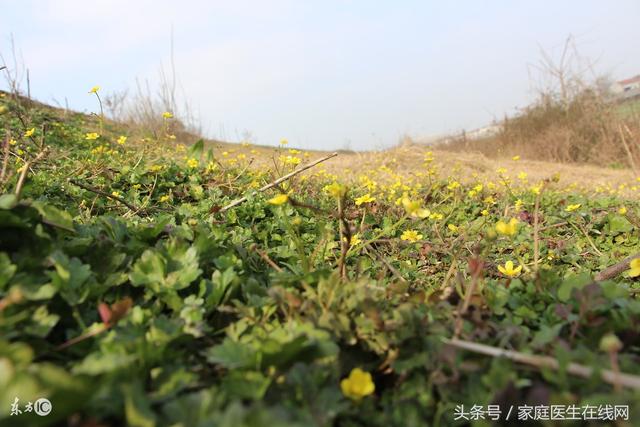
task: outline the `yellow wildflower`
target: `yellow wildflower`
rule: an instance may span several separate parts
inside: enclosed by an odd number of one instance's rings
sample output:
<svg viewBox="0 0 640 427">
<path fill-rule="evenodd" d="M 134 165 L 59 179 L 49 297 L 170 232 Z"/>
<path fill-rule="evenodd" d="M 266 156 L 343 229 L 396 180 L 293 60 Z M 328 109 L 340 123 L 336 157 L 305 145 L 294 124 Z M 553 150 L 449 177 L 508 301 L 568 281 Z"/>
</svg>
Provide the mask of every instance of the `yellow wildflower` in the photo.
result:
<svg viewBox="0 0 640 427">
<path fill-rule="evenodd" d="M 636 258 L 632 260 L 631 259 L 629 266 L 630 266 L 629 277 L 636 277 L 640 276 L 640 258 Z"/>
<path fill-rule="evenodd" d="M 481 215 L 483 216 L 487 216 L 489 215 L 489 211 L 486 209 L 485 209 L 481 211 Z"/>
<path fill-rule="evenodd" d="M 281 145 L 286 145 L 288 144 L 288 140 L 283 138 L 280 142 Z"/>
<path fill-rule="evenodd" d="M 341 390 L 344 395 L 349 398 L 358 401 L 365 397 L 375 392 L 375 386 L 371 374 L 359 368 L 354 368 L 350 373 L 349 377 L 342 380 L 340 384 Z"/>
<path fill-rule="evenodd" d="M 429 214 L 429 219 L 436 221 L 441 220 L 444 218 L 444 215 L 440 213 L 434 213 L 436 212 Z"/>
<path fill-rule="evenodd" d="M 366 203 L 370 203 L 376 200 L 376 198 L 371 196 L 369 193 L 368 193 L 363 196 L 359 197 L 355 199 L 355 203 L 358 207 L 359 206 Z"/>
<path fill-rule="evenodd" d="M 24 133 L 24 136 L 25 138 L 30 137 L 34 134 L 35 130 L 35 128 L 32 128 L 28 130 Z"/>
<path fill-rule="evenodd" d="M 114 191 L 110 194 L 115 197 L 119 197 L 121 196 L 120 192 L 116 191 Z"/>
<path fill-rule="evenodd" d="M 162 115 L 163 118 L 166 119 L 170 119 L 174 117 L 172 113 L 167 111 L 165 111 Z"/>
<path fill-rule="evenodd" d="M 515 277 L 519 275 L 522 269 L 521 265 L 515 268 L 513 262 L 509 260 L 505 263 L 504 267 L 500 265 L 498 266 L 498 270 L 503 274 L 511 278 L 511 277 Z"/>
<path fill-rule="evenodd" d="M 343 185 L 336 183 L 338 182 L 333 182 L 333 183 L 324 187 L 323 190 L 330 195 L 334 197 L 339 198 L 345 195 L 346 193 L 346 187 Z"/>
<path fill-rule="evenodd" d="M 520 211 L 524 204 L 524 203 L 521 199 L 517 199 L 519 200 L 516 200 L 514 207 L 516 211 Z"/>
<path fill-rule="evenodd" d="M 457 233 L 459 231 L 459 227 L 453 224 L 448 224 L 447 226 L 449 230 L 455 233 Z"/>
<path fill-rule="evenodd" d="M 291 165 L 297 165 L 301 163 L 301 159 L 298 157 L 289 155 L 287 156 L 281 156 L 281 161 L 282 159 L 283 163 Z"/>
<path fill-rule="evenodd" d="M 511 236 L 515 235 L 517 231 L 518 221 L 516 218 L 511 218 L 508 224 L 501 220 L 496 223 L 495 229 L 499 234 Z"/>
<path fill-rule="evenodd" d="M 268 200 L 268 203 L 274 205 L 281 205 L 288 202 L 288 195 L 286 194 L 280 194 Z"/>
<path fill-rule="evenodd" d="M 168 195 L 164 195 L 160 197 L 159 201 L 162 203 L 166 202 L 170 200 L 170 196 Z"/>
<path fill-rule="evenodd" d="M 199 163 L 199 162 L 197 159 L 193 158 L 189 158 L 187 161 L 187 166 L 192 169 L 198 167 Z"/>
<path fill-rule="evenodd" d="M 522 171 L 518 174 L 518 179 L 522 180 L 523 181 L 527 180 L 528 174 L 526 172 Z"/>
<path fill-rule="evenodd" d="M 415 218 L 425 218 L 430 215 L 430 211 L 427 209 L 421 208 L 421 205 L 419 201 L 413 201 L 407 197 L 404 197 L 400 200 L 403 206 L 408 215 Z"/>
<path fill-rule="evenodd" d="M 85 139 L 88 140 L 95 140 L 99 138 L 101 136 L 97 133 L 93 132 L 89 133 L 86 133 L 85 135 Z"/>
<path fill-rule="evenodd" d="M 360 243 L 361 243 L 362 240 L 360 238 L 358 233 L 352 235 L 350 241 L 350 246 L 354 246 Z"/>
<path fill-rule="evenodd" d="M 17 142 L 16 140 L 12 138 L 12 139 L 9 140 L 9 144 L 13 146 L 14 146 L 18 143 Z"/>
<path fill-rule="evenodd" d="M 520 160 L 520 156 L 518 155 L 514 156 L 512 158 L 513 161 L 516 161 Z"/>
<path fill-rule="evenodd" d="M 423 238 L 423 235 L 414 230 L 405 230 L 401 236 L 401 240 L 404 240 L 410 242 L 415 242 Z"/>
<path fill-rule="evenodd" d="M 125 144 L 125 143 L 127 139 L 127 137 L 125 136 L 120 136 L 117 141 L 118 144 L 121 145 Z"/>
<path fill-rule="evenodd" d="M 567 212 L 571 212 L 575 211 L 581 207 L 581 204 L 571 204 L 567 206 L 565 210 Z"/>
<path fill-rule="evenodd" d="M 95 85 L 97 86 L 93 86 L 88 93 L 96 93 L 100 90 L 100 86 Z"/>
<path fill-rule="evenodd" d="M 624 206 L 623 206 L 618 209 L 618 213 L 621 215 L 625 215 L 627 212 L 627 208 Z"/>
</svg>

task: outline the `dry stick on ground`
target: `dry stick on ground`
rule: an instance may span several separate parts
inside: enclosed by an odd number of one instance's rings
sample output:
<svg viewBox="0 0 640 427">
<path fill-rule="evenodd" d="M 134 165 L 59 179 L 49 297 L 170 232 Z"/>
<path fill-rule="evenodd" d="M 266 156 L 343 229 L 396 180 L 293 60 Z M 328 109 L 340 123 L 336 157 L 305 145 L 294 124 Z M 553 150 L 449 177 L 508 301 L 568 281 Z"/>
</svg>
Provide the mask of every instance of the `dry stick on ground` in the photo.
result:
<svg viewBox="0 0 640 427">
<path fill-rule="evenodd" d="M 46 146 L 43 150 L 38 153 L 36 157 L 28 161 L 22 166 L 22 170 L 17 182 L 15 192 L 16 198 L 19 199 L 23 188 L 26 177 L 31 166 L 41 160 L 48 150 Z"/>
<path fill-rule="evenodd" d="M 545 231 L 552 228 L 561 227 L 569 224 L 569 223 L 565 221 L 566 222 L 561 222 L 553 224 L 543 227 L 539 229 L 540 232 Z"/>
<path fill-rule="evenodd" d="M 103 191 L 96 188 L 91 187 L 87 185 L 72 179 L 70 179 L 69 182 L 79 187 L 96 194 L 101 195 L 108 198 L 116 201 L 124 205 L 133 211 L 140 212 L 141 208 L 136 207 L 120 197 L 116 196 Z"/>
<path fill-rule="evenodd" d="M 632 255 L 598 273 L 594 276 L 595 281 L 602 281 L 610 279 L 629 269 L 629 263 L 634 259 L 640 258 L 640 253 L 636 253 L 635 255 Z"/>
<path fill-rule="evenodd" d="M 404 283 L 407 283 L 407 280 L 401 275 L 399 271 L 392 266 L 385 257 L 369 245 L 365 245 L 365 252 L 368 254 L 373 253 L 374 257 L 384 264 L 391 273 L 397 278 Z"/>
<path fill-rule="evenodd" d="M 267 190 L 274 187 L 279 184 L 300 173 L 318 164 L 338 155 L 339 153 L 335 152 L 331 154 L 305 165 L 298 169 L 293 171 L 262 187 L 253 193 L 256 194 Z M 247 200 L 247 195 L 237 199 L 220 209 L 220 212 L 223 212 L 240 204 Z"/>
<path fill-rule="evenodd" d="M 144 209 L 148 204 L 155 190 L 157 182 L 158 176 L 159 175 L 155 174 L 154 181 L 151 189 L 148 195 L 145 199 L 145 200 L 142 204 L 138 209 L 139 210 L 127 212 L 123 217 L 126 217 L 129 213 L 130 215 L 131 216 L 136 215 L 139 211 Z"/>
<path fill-rule="evenodd" d="M 4 143 L 3 151 L 3 161 L 2 168 L 0 171 L 0 185 L 4 184 L 7 168 L 8 168 L 10 139 L 10 132 L 11 131 L 7 130 Z"/>
<path fill-rule="evenodd" d="M 503 357 L 513 361 L 533 366 L 539 368 L 549 368 L 555 370 L 560 370 L 560 363 L 554 358 L 547 356 L 533 355 L 515 351 L 503 349 L 495 347 L 454 338 L 450 339 L 443 338 L 443 342 L 454 347 L 494 357 Z M 610 370 L 602 370 L 600 372 L 602 380 L 610 384 L 614 385 L 618 384 L 636 390 L 640 389 L 640 376 L 615 372 Z M 588 379 L 592 377 L 594 370 L 589 367 L 575 363 L 569 363 L 566 367 L 566 371 L 573 375 Z"/>
<path fill-rule="evenodd" d="M 537 195 L 536 194 L 534 213 L 534 270 L 537 271 L 538 267 L 540 253 L 539 242 L 539 234 L 540 230 L 539 217 L 539 210 L 540 200 L 543 189 L 542 187 Z"/>
<path fill-rule="evenodd" d="M 350 246 L 351 238 L 351 234 L 348 222 L 346 221 L 344 210 L 345 196 L 341 196 L 338 200 L 338 215 L 340 234 L 341 253 L 339 261 L 339 270 L 341 278 L 346 278 L 346 257 Z"/>
<path fill-rule="evenodd" d="M 259 249 L 258 249 L 257 245 L 253 244 L 250 249 L 251 250 L 255 250 L 264 261 L 275 270 L 278 272 L 282 272 L 284 270 L 276 264 L 268 255 L 267 253 Z"/>
<path fill-rule="evenodd" d="M 455 326 L 454 337 L 457 337 L 462 331 L 464 316 L 467 312 L 471 303 L 471 300 L 475 292 L 483 271 L 484 263 L 481 259 L 477 258 L 469 265 L 473 265 L 471 273 L 472 274 L 471 283 L 466 291 L 464 300 L 462 305 L 458 311 Z"/>
<path fill-rule="evenodd" d="M 570 222 L 570 225 L 574 226 L 574 228 L 577 228 L 585 237 L 590 245 L 597 255 L 601 257 L 603 256 L 602 252 L 598 250 L 591 238 L 589 236 L 587 232 L 581 224 L 574 224 Z"/>
</svg>

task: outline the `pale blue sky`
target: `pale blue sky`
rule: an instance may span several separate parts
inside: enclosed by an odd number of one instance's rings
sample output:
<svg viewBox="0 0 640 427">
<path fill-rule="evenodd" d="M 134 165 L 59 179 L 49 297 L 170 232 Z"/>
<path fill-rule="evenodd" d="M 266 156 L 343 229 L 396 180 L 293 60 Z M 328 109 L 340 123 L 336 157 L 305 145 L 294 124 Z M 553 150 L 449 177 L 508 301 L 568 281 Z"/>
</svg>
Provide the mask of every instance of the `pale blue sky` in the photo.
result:
<svg viewBox="0 0 640 427">
<path fill-rule="evenodd" d="M 91 86 L 99 84 L 104 92 L 132 87 L 136 78 L 156 80 L 160 63 L 169 61 L 170 27 L 174 28 L 175 56 L 179 80 L 209 135 L 234 139 L 250 130 L 258 144 L 276 144 L 282 137 L 303 148 L 331 149 L 345 147 L 370 149 L 393 145 L 403 133 L 424 136 L 477 128 L 533 99 L 527 64 L 537 63 L 540 48 L 558 54 L 567 35 L 572 34 L 581 53 L 597 61 L 596 71 L 621 79 L 640 73 L 640 1 L 614 1 L 478 1 L 376 1 L 372 0 L 276 1 L 125 1 L 115 0 L 23 1 L 0 0 L 0 52 L 7 56 L 9 34 L 13 34 L 30 72 L 32 93 L 39 101 L 68 100 L 72 109 L 96 111 L 95 100 L 86 93 Z"/>
</svg>

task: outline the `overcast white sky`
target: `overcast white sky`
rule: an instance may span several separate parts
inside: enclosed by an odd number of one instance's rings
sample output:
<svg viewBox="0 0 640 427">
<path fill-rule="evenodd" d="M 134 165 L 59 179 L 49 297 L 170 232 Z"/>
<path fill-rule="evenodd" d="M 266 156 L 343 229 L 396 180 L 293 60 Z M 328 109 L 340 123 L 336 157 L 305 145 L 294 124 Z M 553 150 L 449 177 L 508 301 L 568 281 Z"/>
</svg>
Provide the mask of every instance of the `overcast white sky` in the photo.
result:
<svg viewBox="0 0 640 427">
<path fill-rule="evenodd" d="M 639 0 L 597 1 L 508 1 L 377 1 L 373 0 L 275 1 L 50 0 L 30 1 L 0 0 L 0 52 L 8 57 L 11 33 L 30 71 L 32 94 L 41 101 L 68 100 L 72 109 L 96 111 L 95 100 L 86 93 L 91 86 L 100 85 L 104 93 L 133 86 L 136 78 L 157 80 L 159 65 L 169 60 L 170 34 L 174 28 L 175 58 L 179 80 L 210 136 L 234 140 L 249 130 L 258 144 L 274 144 L 286 137 L 295 147 L 325 149 L 341 148 L 370 149 L 393 145 L 403 133 L 424 136 L 476 128 L 533 99 L 527 65 L 538 62 L 540 48 L 558 54 L 567 35 L 572 34 L 581 53 L 598 61 L 597 71 L 621 79 L 640 73 L 640 4 Z"/>
</svg>

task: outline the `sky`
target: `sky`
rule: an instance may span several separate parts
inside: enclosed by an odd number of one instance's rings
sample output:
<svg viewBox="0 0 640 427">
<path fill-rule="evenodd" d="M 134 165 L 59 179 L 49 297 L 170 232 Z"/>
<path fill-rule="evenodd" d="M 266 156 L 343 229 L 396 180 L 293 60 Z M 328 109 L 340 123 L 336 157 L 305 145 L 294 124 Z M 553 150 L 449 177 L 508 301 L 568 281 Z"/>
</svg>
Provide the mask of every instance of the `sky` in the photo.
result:
<svg viewBox="0 0 640 427">
<path fill-rule="evenodd" d="M 0 0 L 0 54 L 10 59 L 11 36 L 29 72 L 32 96 L 43 102 L 67 103 L 75 111 L 97 111 L 95 99 L 86 92 L 98 84 L 103 94 L 135 87 L 136 78 L 157 85 L 161 63 L 168 67 L 173 32 L 174 58 L 181 95 L 197 114 L 206 136 L 236 141 L 250 135 L 253 143 L 275 145 L 284 137 L 294 146 L 306 149 L 379 149 L 396 144 L 403 134 L 421 138 L 475 129 L 527 105 L 536 95 L 531 65 L 539 63 L 541 49 L 558 58 L 567 37 L 571 35 L 580 54 L 595 62 L 594 71 L 620 80 L 640 73 L 640 1 L 565 0 L 510 1 L 506 0 L 409 1 L 347 0 L 200 1 L 126 0 Z"/>
</svg>

